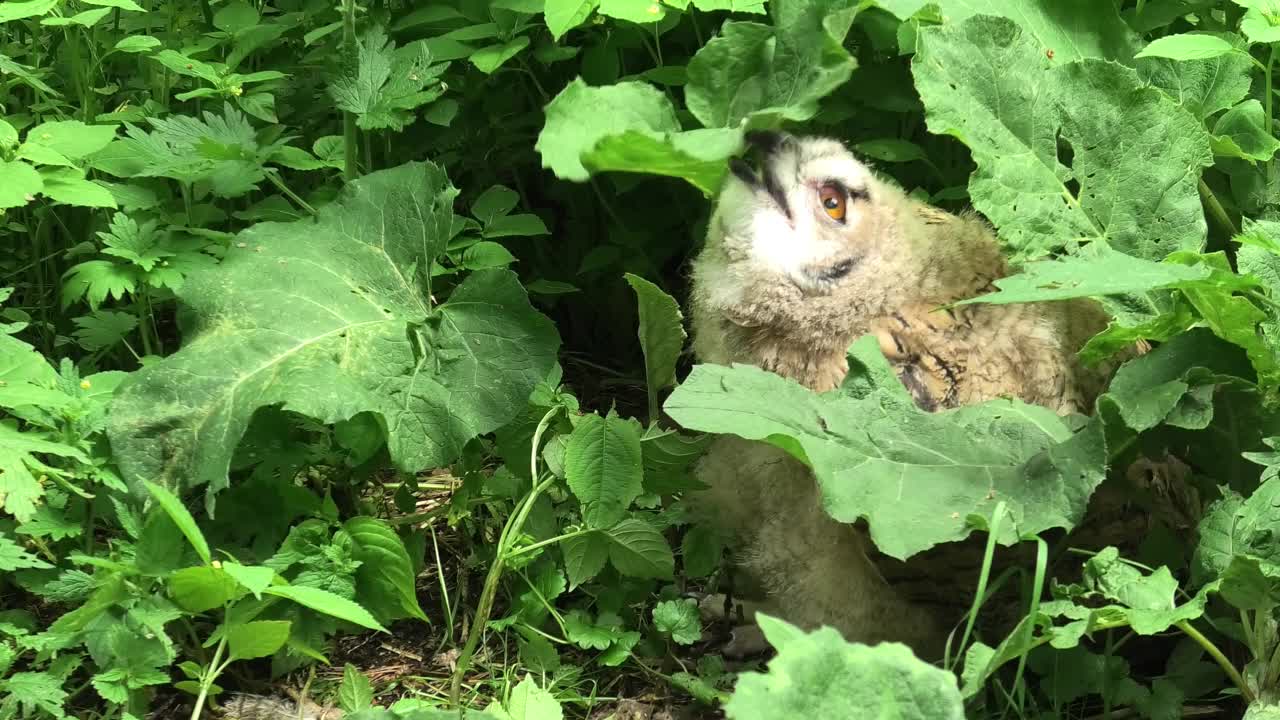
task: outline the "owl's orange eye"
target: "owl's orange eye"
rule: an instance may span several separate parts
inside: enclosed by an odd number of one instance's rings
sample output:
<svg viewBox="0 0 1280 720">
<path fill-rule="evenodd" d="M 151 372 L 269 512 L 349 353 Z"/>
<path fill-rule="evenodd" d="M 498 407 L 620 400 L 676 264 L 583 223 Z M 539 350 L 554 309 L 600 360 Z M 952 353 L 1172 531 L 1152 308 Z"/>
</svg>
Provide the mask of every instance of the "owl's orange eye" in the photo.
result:
<svg viewBox="0 0 1280 720">
<path fill-rule="evenodd" d="M 829 183 L 819 188 L 819 198 L 826 213 L 835 220 L 843 222 L 846 216 L 848 195 L 841 186 Z"/>
</svg>

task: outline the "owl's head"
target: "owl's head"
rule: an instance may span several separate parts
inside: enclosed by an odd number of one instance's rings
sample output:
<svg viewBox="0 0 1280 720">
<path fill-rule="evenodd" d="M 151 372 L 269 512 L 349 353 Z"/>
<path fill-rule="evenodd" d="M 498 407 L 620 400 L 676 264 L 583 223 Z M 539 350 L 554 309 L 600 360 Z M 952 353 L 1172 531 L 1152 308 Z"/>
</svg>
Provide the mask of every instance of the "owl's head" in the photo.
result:
<svg viewBox="0 0 1280 720">
<path fill-rule="evenodd" d="M 802 344 L 825 342 L 837 347 L 865 330 L 866 322 L 889 313 L 896 304 L 907 300 L 918 285 L 922 237 L 926 236 L 916 205 L 898 188 L 878 178 L 837 140 L 769 132 L 748 134 L 748 156 L 730 160 L 730 172 L 720 192 L 709 225 L 706 245 L 694 266 L 693 311 L 738 328 L 755 328 L 776 337 Z"/>
<path fill-rule="evenodd" d="M 801 138 L 777 132 L 749 133 L 747 157 L 730 160 L 730 173 L 719 195 L 716 214 L 711 227 L 712 239 L 720 242 L 726 255 L 734 261 L 753 264 L 760 272 L 777 275 L 795 285 L 803 294 L 828 294 L 857 280 L 880 255 L 879 241 L 892 217 L 883 203 L 889 192 L 840 142 L 823 138 Z"/>
</svg>

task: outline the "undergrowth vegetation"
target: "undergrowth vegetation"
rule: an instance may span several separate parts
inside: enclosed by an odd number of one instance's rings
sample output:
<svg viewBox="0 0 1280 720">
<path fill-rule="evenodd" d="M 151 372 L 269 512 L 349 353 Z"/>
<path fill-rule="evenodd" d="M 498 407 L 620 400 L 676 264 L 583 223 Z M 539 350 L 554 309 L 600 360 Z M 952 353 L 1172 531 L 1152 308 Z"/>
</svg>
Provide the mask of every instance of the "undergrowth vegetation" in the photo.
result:
<svg viewBox="0 0 1280 720">
<path fill-rule="evenodd" d="M 732 718 L 1262 717 L 1280 712 L 1280 187 L 1273 70 L 1280 41 L 1277 0 L 254 0 L 7 0 L 0 15 L 0 718 L 212 717 L 235 692 L 278 694 L 288 685 L 354 719 L 610 717 L 643 711 Z M 1087 418 L 1006 400 L 933 414 L 917 411 L 869 337 L 852 345 L 846 386 L 821 396 L 753 367 L 691 366 L 681 308 L 714 193 L 748 130 L 775 128 L 836 136 L 918 198 L 955 212 L 974 209 L 992 222 L 1017 272 L 975 303 L 1099 299 L 1112 321 L 1081 353 L 1099 361 L 1141 339 L 1154 349 L 1124 365 Z M 895 644 L 870 647 L 761 617 L 772 659 L 728 663 L 694 598 L 728 587 L 733 547 L 688 515 L 683 497 L 700 486 L 690 469 L 711 437 L 725 432 L 778 445 L 810 464 L 837 519 L 864 521 L 881 554 L 902 562 L 971 537 L 986 542 L 986 561 L 970 576 L 940 579 L 968 609 L 939 668 Z M 1080 547 L 1062 539 L 1104 490 L 1149 525 L 1133 547 Z M 1000 591 L 1022 597 L 1012 631 L 992 636 L 981 619 Z M 1173 479 L 1125 472 L 1145 460 L 1186 468 Z M 1002 571 L 994 560 L 1013 545 L 1031 560 Z"/>
</svg>

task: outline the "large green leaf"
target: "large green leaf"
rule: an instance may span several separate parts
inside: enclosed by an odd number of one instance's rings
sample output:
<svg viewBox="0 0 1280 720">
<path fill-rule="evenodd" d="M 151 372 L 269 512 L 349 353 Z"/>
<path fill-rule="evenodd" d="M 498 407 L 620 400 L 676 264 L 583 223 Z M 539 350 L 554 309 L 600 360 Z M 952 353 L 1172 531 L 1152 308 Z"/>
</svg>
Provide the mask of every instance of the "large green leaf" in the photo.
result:
<svg viewBox="0 0 1280 720">
<path fill-rule="evenodd" d="M 1075 0 L 1067 4 L 1056 0 L 876 0 L 878 4 L 903 19 L 909 18 L 926 5 L 934 5 L 939 9 L 944 23 L 957 24 L 975 15 L 997 16 L 1014 21 L 1034 39 L 1043 52 L 1052 51 L 1056 59 L 1067 60 L 1094 58 L 1128 61 L 1137 49 L 1139 40 L 1120 16 L 1116 4 L 1110 0 Z"/>
<path fill-rule="evenodd" d="M 343 524 L 353 542 L 352 558 L 362 563 L 357 571 L 357 600 L 383 622 L 407 617 L 427 619 L 418 602 L 412 562 L 402 540 L 386 522 L 373 517 L 355 517 Z"/>
<path fill-rule="evenodd" d="M 333 593 L 318 588 L 289 585 L 268 587 L 263 593 L 289 599 L 301 605 L 366 628 L 383 632 L 388 632 L 368 611 L 356 603 Z"/>
<path fill-rule="evenodd" d="M 731 21 L 690 61 L 685 96 L 690 111 L 705 127 L 683 130 L 669 97 L 653 86 L 634 80 L 601 87 L 589 86 L 579 78 L 568 84 L 545 108 L 546 122 L 536 144 L 544 165 L 562 179 L 582 182 L 595 172 L 615 171 L 644 173 L 683 178 L 708 195 L 715 193 L 726 172 L 726 160 L 741 150 L 743 129 L 811 119 L 817 112 L 819 101 L 846 81 L 857 64 L 842 44 L 861 5 L 854 0 L 777 0 L 770 5 L 774 26 Z M 571 2 L 548 3 L 548 24 L 561 13 L 576 26 L 596 4 Z"/>
<path fill-rule="evenodd" d="M 940 543 L 963 539 L 973 530 L 969 515 L 982 516 L 990 526 L 995 505 L 1004 500 L 1013 516 L 997 539 L 1007 545 L 1025 535 L 1056 527 L 1071 528 L 1080 520 L 1090 495 L 1103 478 L 1106 455 L 1100 422 L 1093 422 L 1074 436 L 1064 420 L 1048 409 L 1007 398 L 932 414 L 918 409 L 892 373 L 870 373 L 858 381 L 870 387 L 859 396 L 842 392 L 817 394 L 792 381 L 754 367 L 701 365 L 674 391 L 664 408 L 682 426 L 699 431 L 732 434 L 777 445 L 811 466 L 821 487 L 825 510 L 838 521 L 851 523 L 866 517 L 875 546 L 890 556 L 904 559 Z M 851 367 L 888 367 L 874 338 L 868 335 L 853 345 Z"/>
<path fill-rule="evenodd" d="M 778 652 L 765 673 L 752 672 L 742 673 L 732 696 L 725 706 L 725 715 L 732 720 L 789 720 L 803 718 L 896 718 L 902 720 L 961 720 L 966 716 L 955 675 L 915 657 L 907 646 L 892 642 L 871 646 L 846 642 L 835 629 L 825 627 L 809 633 L 778 619 L 758 614 L 757 620 L 766 637 Z"/>
<path fill-rule="evenodd" d="M 624 419 L 611 412 L 606 417 L 595 414 L 583 416 L 568 439 L 564 463 L 567 484 L 581 503 L 583 519 L 587 525 L 596 528 L 608 528 L 622 520 L 629 505 L 642 491 L 642 459 L 639 426 L 634 420 Z"/>
<path fill-rule="evenodd" d="M 706 127 L 737 127 L 754 115 L 767 125 L 783 120 L 806 121 L 817 113 L 818 101 L 848 80 L 857 63 L 844 47 L 844 41 L 860 5 L 853 0 L 775 0 L 769 4 L 773 27 L 751 22 L 728 22 L 719 34 L 698 51 L 688 65 L 688 83 L 685 90 L 689 111 Z"/>
<path fill-rule="evenodd" d="M 683 318 L 677 302 L 654 284 L 638 276 L 628 273 L 625 278 L 637 295 L 639 323 L 638 335 L 645 359 L 646 385 L 650 401 L 651 415 L 650 422 L 656 421 L 657 399 L 658 393 L 674 385 L 676 381 L 676 365 L 687 336 L 683 326 Z"/>
<path fill-rule="evenodd" d="M 1247 499 L 1230 490 L 1224 489 L 1223 497 L 1210 506 L 1198 528 L 1199 541 L 1192 562 L 1192 580 L 1203 583 L 1225 576 L 1231 564 L 1244 560 L 1253 560 L 1268 568 L 1273 577 L 1280 579 L 1280 540 L 1276 539 L 1275 529 L 1280 522 L 1280 480 L 1273 476 L 1260 485 Z M 1274 469 L 1280 462 L 1276 453 L 1246 453 L 1255 462 L 1267 463 L 1274 474 Z M 1223 594 L 1230 591 L 1229 584 L 1224 581 Z M 1273 438 L 1269 443 L 1274 447 L 1278 443 Z"/>
<path fill-rule="evenodd" d="M 682 177 L 709 194 L 715 190 L 726 169 L 726 159 L 741 148 L 741 132 L 734 130 L 695 130 L 682 132 L 673 106 L 667 96 L 653 86 L 637 81 L 628 81 L 601 87 L 588 86 L 581 78 L 576 78 L 545 107 L 546 122 L 534 146 L 542 157 L 542 164 L 564 180 L 586 181 L 592 172 L 611 171 L 641 172 Z"/>
<path fill-rule="evenodd" d="M 144 479 L 143 483 L 155 501 L 187 538 L 203 561 L 207 564 L 211 563 L 212 558 L 210 549 L 206 539 L 197 524 L 194 518 L 179 498 L 166 488 Z"/>
<path fill-rule="evenodd" d="M 1207 231 L 1198 191 L 1199 169 L 1212 163 L 1208 134 L 1198 119 L 1159 90 L 1143 84 L 1133 69 L 1094 58 L 1064 63 L 1056 54 L 1050 59 L 1042 42 L 1015 22 L 1001 18 L 974 16 L 963 22 L 922 30 L 913 70 L 931 131 L 955 136 L 971 148 L 977 168 L 968 185 L 974 205 L 997 226 L 1001 238 L 1018 257 L 1035 257 L 1082 240 L 1106 239 L 1114 248 L 1139 257 L 1160 259 L 1175 249 L 1201 249 Z M 1073 152 L 1068 165 L 1058 150 L 1062 142 Z"/>
<path fill-rule="evenodd" d="M 1233 106 L 1248 95 L 1251 84 L 1252 61 L 1246 52 L 1232 52 L 1213 58 L 1200 60 L 1178 61 L 1160 58 L 1144 58 L 1136 61 L 1136 67 L 1143 80 L 1162 90 L 1178 104 L 1184 107 L 1196 117 L 1202 119 Z M 1222 36 L 1235 47 L 1242 48 L 1245 43 L 1236 36 Z"/>
<path fill-rule="evenodd" d="M 234 625 L 227 629 L 227 638 L 231 657 L 240 660 L 257 658 L 272 655 L 283 646 L 289 637 L 291 622 L 281 620 L 263 620 Z"/>
<path fill-rule="evenodd" d="M 25 162 L 18 160 L 9 161 L 0 159 L 0 209 L 16 207 L 21 207 L 32 201 L 43 189 L 43 180 L 41 176 L 33 166 Z"/>
<path fill-rule="evenodd" d="M 457 457 L 464 443 L 511 420 L 553 365 L 559 341 L 551 321 L 532 309 L 514 274 L 502 269 L 472 273 L 441 306 L 431 305 L 425 269 L 448 241 L 455 190 L 435 164 L 413 163 L 366 176 L 348 187 L 337 202 L 322 209 L 314 220 L 259 224 L 242 233 L 221 266 L 193 272 L 180 292 L 192 318 L 182 350 L 133 374 L 116 393 L 108 433 L 118 462 L 128 478 L 148 478 L 171 487 L 208 484 L 209 498 L 226 486 L 229 461 L 256 409 L 275 404 L 325 422 L 338 422 L 367 410 L 381 417 L 393 461 L 407 472 L 442 465 Z"/>
</svg>

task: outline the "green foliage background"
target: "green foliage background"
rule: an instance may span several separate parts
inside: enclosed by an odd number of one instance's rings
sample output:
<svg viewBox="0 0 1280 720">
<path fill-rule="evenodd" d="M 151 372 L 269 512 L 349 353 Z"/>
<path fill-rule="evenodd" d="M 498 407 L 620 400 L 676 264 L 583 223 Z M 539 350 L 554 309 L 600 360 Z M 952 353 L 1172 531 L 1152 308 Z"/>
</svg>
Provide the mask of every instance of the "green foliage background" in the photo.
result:
<svg viewBox="0 0 1280 720">
<path fill-rule="evenodd" d="M 1280 422 L 1280 177 L 1273 74 L 1280 34 L 1280 2 L 1265 0 L 470 0 L 418 3 L 389 0 L 6 0 L 0 13 L 0 718 L 141 718 L 154 711 L 200 718 L 237 690 L 263 691 L 292 673 L 343 664 L 311 689 L 355 718 L 584 717 L 609 700 L 662 688 L 699 713 L 719 704 L 728 718 L 864 715 L 914 717 L 1180 717 L 1185 704 L 1212 704 L 1228 715 L 1274 713 L 1280 689 L 1280 546 L 1276 542 Z M 973 208 L 992 222 L 1017 271 L 978 303 L 1098 298 L 1113 319 L 1081 352 L 1094 361 L 1142 339 L 1155 349 L 1124 365 L 1087 419 L 1004 399 L 934 415 L 918 411 L 867 338 L 853 344 L 845 386 L 822 397 L 756 368 L 691 367 L 680 306 L 714 193 L 749 129 L 779 128 L 837 136 L 914 196 L 953 211 Z M 967 609 L 941 667 L 930 667 L 899 646 L 866 647 L 762 618 L 775 660 L 729 669 L 687 591 L 724 589 L 726 541 L 686 516 L 691 464 L 716 432 L 773 442 L 811 465 L 835 518 L 866 523 L 881 554 L 904 561 L 973 538 L 988 545 L 985 563 L 965 578 L 936 578 Z M 342 636 L 414 631 L 443 664 L 415 669 L 418 681 L 371 682 L 342 650 Z M 1117 493 L 1153 526 L 1133 547 L 1070 547 L 1061 533 L 1082 524 L 1094 491 Z M 1135 461 L 1175 456 L 1190 470 L 1156 492 L 1124 473 Z M 993 635 L 986 621 L 997 590 L 1019 597 L 1013 631 Z M 1014 544 L 1034 560 L 1002 570 L 992 559 Z"/>
</svg>

